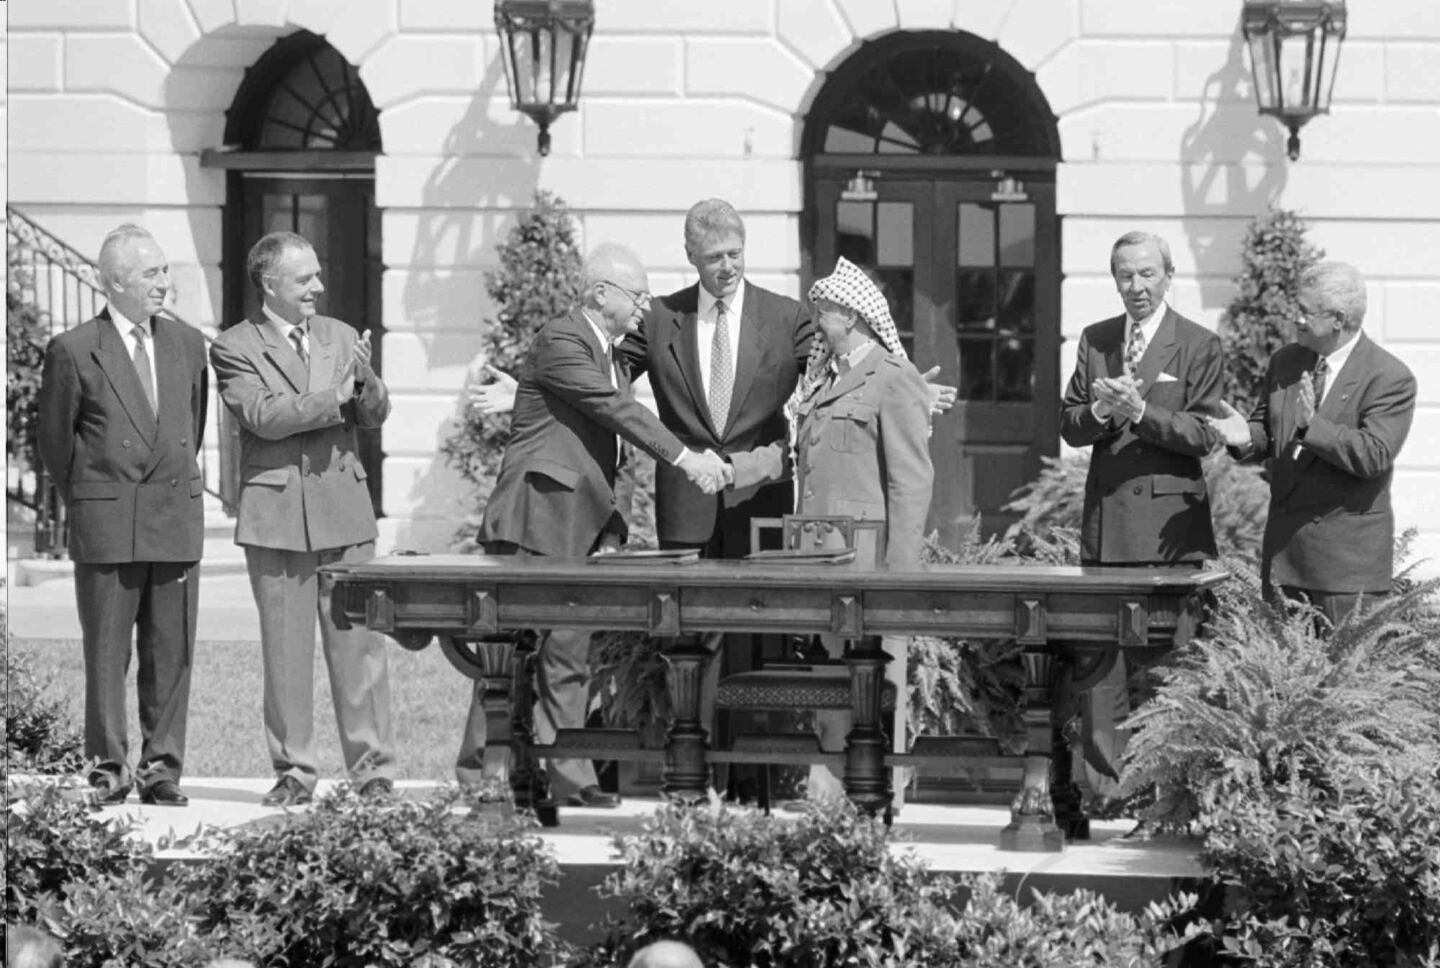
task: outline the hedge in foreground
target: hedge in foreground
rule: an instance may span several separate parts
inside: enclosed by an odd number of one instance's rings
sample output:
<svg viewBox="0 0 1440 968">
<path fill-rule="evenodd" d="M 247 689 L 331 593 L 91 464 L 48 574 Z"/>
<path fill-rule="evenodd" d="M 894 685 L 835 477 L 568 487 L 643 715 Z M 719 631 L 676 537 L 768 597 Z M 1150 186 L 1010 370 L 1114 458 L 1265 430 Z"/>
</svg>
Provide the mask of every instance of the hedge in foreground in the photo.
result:
<svg viewBox="0 0 1440 968">
<path fill-rule="evenodd" d="M 602 895 L 625 901 L 631 913 L 572 964 L 592 968 L 619 963 L 637 948 L 660 938 L 685 937 L 714 968 L 830 968 L 834 966 L 1030 966 L 1034 968 L 1072 968 L 1076 964 L 1153 965 L 1195 932 L 1178 933 L 1169 926 L 1189 904 L 1188 899 L 1156 906 L 1139 916 L 1123 914 L 1089 891 L 1060 896 L 1038 894 L 1028 907 L 1000 891 L 998 877 L 967 880 L 961 889 L 947 877 L 931 875 L 912 854 L 893 856 L 885 827 L 838 799 L 791 820 L 728 808 L 718 801 L 697 808 L 663 807 L 637 837 L 615 839 L 622 867 L 601 886 Z M 958 907 L 954 898 L 967 891 L 968 899 Z"/>
</svg>

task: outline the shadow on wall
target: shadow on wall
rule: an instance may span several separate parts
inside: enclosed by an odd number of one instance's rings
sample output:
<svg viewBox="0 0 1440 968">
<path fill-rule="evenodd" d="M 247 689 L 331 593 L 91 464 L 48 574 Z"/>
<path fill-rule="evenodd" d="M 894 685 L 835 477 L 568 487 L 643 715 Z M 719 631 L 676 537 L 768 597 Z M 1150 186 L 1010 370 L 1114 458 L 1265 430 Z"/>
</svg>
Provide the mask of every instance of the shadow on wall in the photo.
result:
<svg viewBox="0 0 1440 968">
<path fill-rule="evenodd" d="M 1232 276 L 1239 253 L 1219 250 L 1238 242 L 1239 232 L 1225 231 L 1225 219 L 1240 219 L 1247 222 L 1279 198 L 1288 176 L 1284 131 L 1271 119 L 1258 115 L 1249 87 L 1250 71 L 1244 51 L 1245 43 L 1237 24 L 1224 65 L 1207 78 L 1199 99 L 1199 116 L 1182 137 L 1179 163 L 1185 230 L 1196 270 L 1203 308 L 1222 312 L 1233 294 Z"/>
<path fill-rule="evenodd" d="M 528 122 L 501 126 L 488 116 L 494 99 L 506 96 L 502 66 L 498 59 L 491 62 L 461 121 L 446 136 L 442 158 L 423 186 L 415 246 L 401 300 L 408 325 L 421 337 L 428 369 L 454 367 L 458 362 L 476 360 L 476 374 L 482 334 L 494 319 L 480 268 L 496 264 L 495 248 L 514 217 L 513 210 L 527 208 L 539 183 L 539 162 L 533 157 L 534 129 Z M 410 520 L 398 528 L 395 547 L 420 551 L 448 550 L 477 500 L 472 488 L 438 451 L 455 426 L 452 415 L 435 428 L 431 464 L 409 484 Z M 482 183 L 474 158 L 505 156 L 505 162 L 487 167 L 504 175 L 493 183 Z M 453 415 L 466 405 L 463 386 L 455 392 Z"/>
</svg>

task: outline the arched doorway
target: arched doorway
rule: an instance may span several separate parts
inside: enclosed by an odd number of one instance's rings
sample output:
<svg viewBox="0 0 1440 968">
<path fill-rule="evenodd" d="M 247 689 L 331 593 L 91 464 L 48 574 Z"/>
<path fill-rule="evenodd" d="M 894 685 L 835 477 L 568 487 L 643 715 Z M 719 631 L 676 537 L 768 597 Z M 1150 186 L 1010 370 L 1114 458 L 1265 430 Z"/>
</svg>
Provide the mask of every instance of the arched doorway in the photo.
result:
<svg viewBox="0 0 1440 968">
<path fill-rule="evenodd" d="M 270 231 L 296 231 L 314 245 L 326 287 L 319 310 L 360 330 L 370 330 L 375 372 L 383 374 L 381 300 L 381 217 L 375 205 L 375 159 L 382 150 L 378 114 L 355 68 L 320 36 L 302 30 L 278 41 L 248 71 L 227 114 L 224 150 L 207 152 L 202 163 L 227 170 L 223 260 L 226 326 L 259 311 L 259 299 L 245 273 L 245 256 L 255 241 Z M 375 512 L 382 514 L 382 455 L 379 430 L 360 429 L 359 447 Z"/>
<path fill-rule="evenodd" d="M 897 33 L 866 43 L 828 76 L 807 117 L 801 148 L 806 164 L 806 209 L 802 226 L 805 284 L 829 271 L 840 254 L 868 269 L 885 290 L 907 346 L 921 371 L 939 363 L 944 380 L 960 387 L 956 409 L 936 421 L 931 447 L 937 474 L 929 524 L 953 547 L 978 512 L 990 534 L 1014 518 L 1000 510 L 1014 489 L 1038 475 L 1041 455 L 1058 453 L 1060 256 L 1053 176 L 1060 154 L 1056 121 L 1033 76 L 995 44 L 959 30 Z"/>
</svg>

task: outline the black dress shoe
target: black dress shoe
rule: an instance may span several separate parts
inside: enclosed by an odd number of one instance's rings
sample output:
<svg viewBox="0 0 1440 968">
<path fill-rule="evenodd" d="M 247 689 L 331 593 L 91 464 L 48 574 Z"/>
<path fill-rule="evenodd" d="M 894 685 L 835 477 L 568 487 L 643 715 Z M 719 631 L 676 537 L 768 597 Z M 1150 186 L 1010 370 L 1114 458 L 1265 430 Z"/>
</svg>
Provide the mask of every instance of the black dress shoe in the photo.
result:
<svg viewBox="0 0 1440 968">
<path fill-rule="evenodd" d="M 166 779 L 153 783 L 141 792 L 140 799 L 143 804 L 180 807 L 188 805 L 188 797 L 182 792 L 175 781 Z"/>
<path fill-rule="evenodd" d="M 393 782 L 385 777 L 374 777 L 365 782 L 359 789 L 359 796 L 366 799 L 381 800 L 394 798 L 394 789 Z"/>
<path fill-rule="evenodd" d="M 297 806 L 311 802 L 312 794 L 299 781 L 288 775 L 280 777 L 273 788 L 260 800 L 263 806 Z"/>
<path fill-rule="evenodd" d="M 603 791 L 596 785 L 590 785 L 583 788 L 567 797 L 563 802 L 565 806 L 613 809 L 619 806 L 621 799 L 617 794 L 608 793 Z"/>
<path fill-rule="evenodd" d="M 100 806 L 107 806 L 123 804 L 127 800 L 131 787 L 127 785 L 115 787 L 105 783 L 92 784 L 93 796 L 92 803 Z"/>
</svg>

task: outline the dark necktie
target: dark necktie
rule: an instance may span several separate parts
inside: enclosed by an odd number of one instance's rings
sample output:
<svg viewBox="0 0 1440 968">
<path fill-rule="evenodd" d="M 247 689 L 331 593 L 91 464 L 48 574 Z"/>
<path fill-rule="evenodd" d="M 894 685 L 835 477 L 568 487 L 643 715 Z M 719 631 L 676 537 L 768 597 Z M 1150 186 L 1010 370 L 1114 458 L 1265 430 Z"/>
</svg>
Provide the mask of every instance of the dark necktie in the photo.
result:
<svg viewBox="0 0 1440 968">
<path fill-rule="evenodd" d="M 1319 356 L 1315 365 L 1312 379 L 1315 405 L 1317 409 L 1322 401 L 1326 386 L 1328 374 L 1328 362 L 1324 356 Z"/>
<path fill-rule="evenodd" d="M 718 434 L 723 434 L 726 426 L 733 387 L 734 371 L 731 356 L 727 309 L 723 301 L 716 301 L 716 320 L 711 349 L 711 369 L 708 401 L 713 426 Z"/>
<path fill-rule="evenodd" d="M 291 328 L 288 334 L 289 338 L 301 361 L 308 370 L 308 354 L 305 348 L 305 331 L 301 326 L 296 326 Z"/>
<path fill-rule="evenodd" d="M 133 329 L 133 333 L 135 340 L 135 346 L 132 356 L 132 361 L 135 367 L 146 398 L 152 412 L 158 414 L 156 393 L 150 359 L 146 346 L 147 332 L 143 326 L 136 324 Z"/>
</svg>

